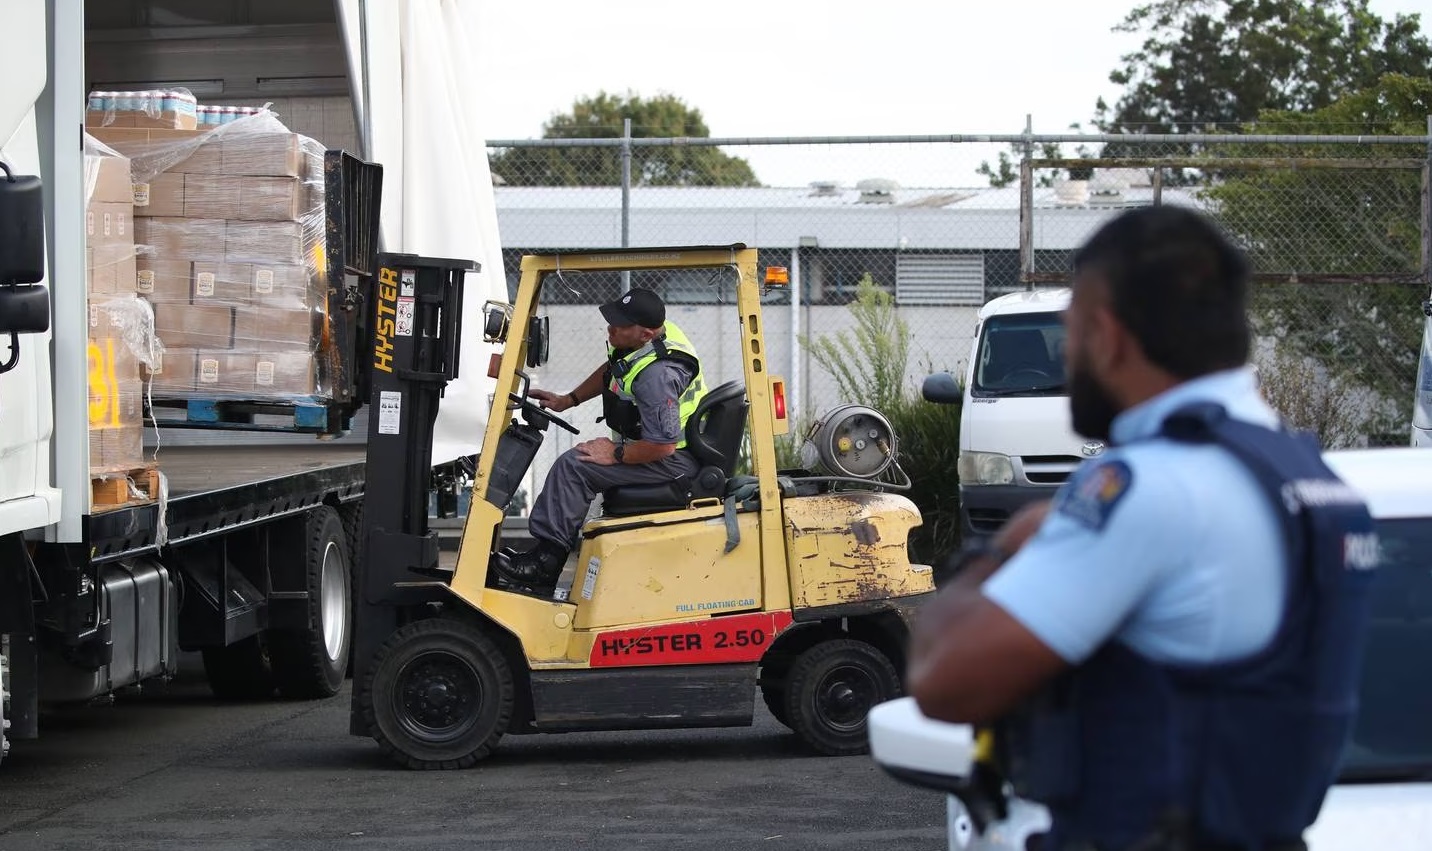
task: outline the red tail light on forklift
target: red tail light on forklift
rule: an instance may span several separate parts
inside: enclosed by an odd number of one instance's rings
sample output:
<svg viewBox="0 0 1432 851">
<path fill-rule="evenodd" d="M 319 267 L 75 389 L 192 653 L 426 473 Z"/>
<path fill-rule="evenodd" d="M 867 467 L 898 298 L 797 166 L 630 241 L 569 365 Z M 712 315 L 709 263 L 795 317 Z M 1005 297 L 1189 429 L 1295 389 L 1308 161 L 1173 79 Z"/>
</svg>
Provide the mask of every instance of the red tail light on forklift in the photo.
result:
<svg viewBox="0 0 1432 851">
<path fill-rule="evenodd" d="M 780 435 L 789 433 L 788 413 L 784 379 L 772 376 L 770 384 L 773 422 L 773 434 Z"/>
<path fill-rule="evenodd" d="M 789 285 L 789 271 L 787 267 L 779 266 L 770 266 L 765 269 L 764 282 L 767 287 L 784 287 Z"/>
</svg>

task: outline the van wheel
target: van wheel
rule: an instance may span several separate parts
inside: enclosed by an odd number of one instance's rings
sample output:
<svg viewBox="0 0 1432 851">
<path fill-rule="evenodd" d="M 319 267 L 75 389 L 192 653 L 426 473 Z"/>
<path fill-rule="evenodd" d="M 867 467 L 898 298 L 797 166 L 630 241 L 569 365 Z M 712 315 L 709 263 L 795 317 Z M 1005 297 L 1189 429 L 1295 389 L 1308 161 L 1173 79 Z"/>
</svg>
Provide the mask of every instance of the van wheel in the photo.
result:
<svg viewBox="0 0 1432 851">
<path fill-rule="evenodd" d="M 804 742 L 817 752 L 833 756 L 861 754 L 868 752 L 867 715 L 874 706 L 899 696 L 901 692 L 900 679 L 892 663 L 880 650 L 862 640 L 838 639 L 819 643 L 805 651 L 794 660 L 786 680 L 785 707 L 789 725 Z"/>
<path fill-rule="evenodd" d="M 223 647 L 204 647 L 201 654 L 206 678 L 214 695 L 221 700 L 247 701 L 268 699 L 274 695 L 275 681 L 270 652 L 263 634 L 257 634 Z"/>
<path fill-rule="evenodd" d="M 275 680 L 281 695 L 290 698 L 313 699 L 334 696 L 342 685 L 348 668 L 352 638 L 352 580 L 346 531 L 337 511 L 333 507 L 321 506 L 310 511 L 306 516 L 305 585 L 307 598 L 309 628 L 301 630 L 272 630 L 268 636 Z"/>
<path fill-rule="evenodd" d="M 468 768 L 491 753 L 511 722 L 515 700 L 514 678 L 509 663 L 497 645 L 475 625 L 442 617 L 416 621 L 397 630 L 376 653 L 361 685 L 358 700 L 361 716 L 370 734 L 385 753 L 407 768 L 430 770 Z"/>
</svg>

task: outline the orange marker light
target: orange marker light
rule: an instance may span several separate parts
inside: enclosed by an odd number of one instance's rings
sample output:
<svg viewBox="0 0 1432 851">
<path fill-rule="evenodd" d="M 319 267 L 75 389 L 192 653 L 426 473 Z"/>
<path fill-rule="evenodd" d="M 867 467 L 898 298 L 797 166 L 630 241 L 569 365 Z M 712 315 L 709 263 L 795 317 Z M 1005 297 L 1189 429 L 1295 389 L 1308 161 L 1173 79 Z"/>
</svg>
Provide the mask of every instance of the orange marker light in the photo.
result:
<svg viewBox="0 0 1432 851">
<path fill-rule="evenodd" d="M 784 390 L 784 381 L 777 380 L 772 382 L 772 394 L 774 414 L 777 420 L 785 420 L 787 415 L 786 400 Z"/>
<path fill-rule="evenodd" d="M 781 287 L 789 285 L 789 271 L 787 267 L 781 266 L 768 266 L 765 271 L 764 281 L 766 286 L 773 287 Z"/>
</svg>

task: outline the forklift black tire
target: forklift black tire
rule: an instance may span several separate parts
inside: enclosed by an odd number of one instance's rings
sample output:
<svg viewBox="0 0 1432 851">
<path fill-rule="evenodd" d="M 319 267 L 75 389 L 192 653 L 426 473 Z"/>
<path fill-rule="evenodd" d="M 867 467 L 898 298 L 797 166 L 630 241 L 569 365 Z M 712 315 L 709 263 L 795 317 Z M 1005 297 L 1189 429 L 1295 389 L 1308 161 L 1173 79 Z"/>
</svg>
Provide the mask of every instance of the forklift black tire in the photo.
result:
<svg viewBox="0 0 1432 851">
<path fill-rule="evenodd" d="M 477 625 L 440 616 L 413 622 L 394 632 L 373 657 L 360 688 L 359 705 L 362 718 L 372 738 L 385 753 L 407 768 L 425 770 L 469 768 L 490 754 L 509 727 L 514 712 L 515 692 L 513 672 L 503 652 Z"/>
<path fill-rule="evenodd" d="M 307 512 L 306 519 L 304 575 L 310 628 L 301 630 L 271 630 L 268 636 L 269 653 L 279 693 L 286 698 L 313 699 L 330 697 L 340 690 L 347 673 L 353 640 L 353 580 L 350 564 L 347 534 L 337 509 L 321 506 Z"/>
<path fill-rule="evenodd" d="M 863 641 L 848 639 L 833 639 L 816 644 L 796 657 L 785 680 L 785 704 L 787 723 L 806 744 L 819 753 L 832 756 L 856 755 L 868 752 L 867 714 L 873 706 L 899 696 L 902 692 L 900 677 L 891 661 L 876 647 Z"/>
<path fill-rule="evenodd" d="M 251 636 L 224 647 L 204 647 L 201 652 L 206 678 L 214 695 L 221 700 L 236 701 L 266 700 L 274 695 L 276 686 L 268 646 L 262 634 Z"/>
<path fill-rule="evenodd" d="M 783 655 L 762 661 L 759 684 L 763 700 L 770 713 L 779 723 L 788 728 L 791 726 L 788 719 L 786 703 L 786 685 L 792 659 L 788 656 Z"/>
</svg>

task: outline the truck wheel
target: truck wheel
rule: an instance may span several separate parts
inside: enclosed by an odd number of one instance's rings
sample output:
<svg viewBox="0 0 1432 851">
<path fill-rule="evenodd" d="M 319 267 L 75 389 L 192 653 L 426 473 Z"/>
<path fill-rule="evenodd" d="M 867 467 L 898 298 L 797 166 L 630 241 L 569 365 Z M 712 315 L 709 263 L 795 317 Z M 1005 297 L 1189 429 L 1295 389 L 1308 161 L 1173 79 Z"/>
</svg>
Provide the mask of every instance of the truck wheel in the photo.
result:
<svg viewBox="0 0 1432 851">
<path fill-rule="evenodd" d="M 859 640 L 837 639 L 816 644 L 796 658 L 786 679 L 785 707 L 789 725 L 803 741 L 819 753 L 835 756 L 860 754 L 868 751 L 867 714 L 872 707 L 901 694 L 900 678 L 890 660 L 874 646 Z"/>
<path fill-rule="evenodd" d="M 308 512 L 306 519 L 305 580 L 310 628 L 303 630 L 271 630 L 269 640 L 274 677 L 281 695 L 290 698 L 312 699 L 333 696 L 342 685 L 347 671 L 352 641 L 352 579 L 344 524 L 333 507 L 323 506 Z"/>
<path fill-rule="evenodd" d="M 215 696 L 223 700 L 260 700 L 272 697 L 275 689 L 275 682 L 269 649 L 262 633 L 223 647 L 208 647 L 201 649 L 206 678 Z"/>
<path fill-rule="evenodd" d="M 376 653 L 360 687 L 359 708 L 370 734 L 385 753 L 407 768 L 427 770 L 469 768 L 490 753 L 507 730 L 514 710 L 514 680 L 510 665 L 496 644 L 474 625 L 445 617 L 417 621 L 397 630 Z"/>
<path fill-rule="evenodd" d="M 3 763 L 4 759 L 9 752 L 10 744 L 6 734 L 11 724 L 6 719 L 6 709 L 10 702 L 10 685 L 9 660 L 4 645 L 3 636 L 0 636 L 0 763 Z"/>
</svg>

